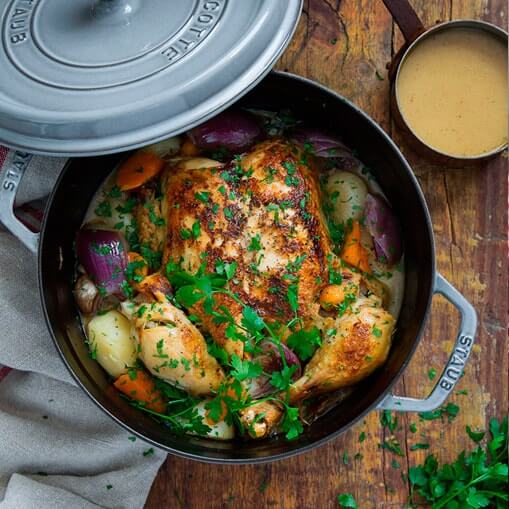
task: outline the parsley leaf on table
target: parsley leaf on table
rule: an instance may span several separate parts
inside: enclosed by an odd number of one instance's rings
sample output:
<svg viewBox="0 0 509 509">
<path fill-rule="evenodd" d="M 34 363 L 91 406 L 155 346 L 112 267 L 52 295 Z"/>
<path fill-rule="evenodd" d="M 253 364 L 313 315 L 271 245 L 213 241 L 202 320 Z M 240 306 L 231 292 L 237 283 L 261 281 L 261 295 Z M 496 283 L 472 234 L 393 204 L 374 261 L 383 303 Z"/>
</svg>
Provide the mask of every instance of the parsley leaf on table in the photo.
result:
<svg viewBox="0 0 509 509">
<path fill-rule="evenodd" d="M 411 502 L 414 502 L 415 491 L 427 502 L 431 503 L 432 509 L 449 509 L 494 507 L 500 509 L 508 507 L 509 496 L 507 492 L 508 478 L 508 421 L 506 416 L 500 423 L 497 419 L 490 419 L 490 430 L 491 438 L 484 449 L 480 446 L 468 454 L 464 451 L 460 453 L 455 462 L 439 467 L 437 459 L 432 455 L 428 456 L 423 464 L 409 468 L 409 478 L 411 489 Z M 481 434 L 474 434 L 475 439 L 482 440 Z"/>
<path fill-rule="evenodd" d="M 358 509 L 358 506 L 353 496 L 354 495 L 348 494 L 350 493 L 346 493 L 344 494 L 340 494 L 338 497 L 338 503 L 342 508 L 353 509 Z"/>
</svg>

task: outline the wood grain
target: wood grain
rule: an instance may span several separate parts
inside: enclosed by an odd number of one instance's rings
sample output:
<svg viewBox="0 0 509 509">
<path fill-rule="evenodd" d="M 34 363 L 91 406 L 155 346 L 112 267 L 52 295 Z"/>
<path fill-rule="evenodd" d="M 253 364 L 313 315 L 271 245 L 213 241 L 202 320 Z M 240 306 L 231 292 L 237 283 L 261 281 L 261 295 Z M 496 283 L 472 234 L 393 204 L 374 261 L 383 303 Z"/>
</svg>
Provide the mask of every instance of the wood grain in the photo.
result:
<svg viewBox="0 0 509 509">
<path fill-rule="evenodd" d="M 389 108 L 389 86 L 385 67 L 402 43 L 402 37 L 380 0 L 306 0 L 302 18 L 292 43 L 279 62 L 278 67 L 316 80 L 338 91 L 359 105 L 389 132 L 401 147 L 418 177 L 426 197 L 433 221 L 438 268 L 477 308 L 480 324 L 474 352 L 458 388 L 468 394 L 455 394 L 450 400 L 460 406 L 459 416 L 452 422 L 443 421 L 421 422 L 416 414 L 399 415 L 400 426 L 396 432 L 406 456 L 401 458 L 377 446 L 386 438 L 377 413 L 370 414 L 365 421 L 329 444 L 307 454 L 276 463 L 253 466 L 211 466 L 169 456 L 156 478 L 147 502 L 146 508 L 214 509 L 225 508 L 317 508 L 338 507 L 336 500 L 339 493 L 353 493 L 360 508 L 404 507 L 408 497 L 408 488 L 401 475 L 409 466 L 422 462 L 428 451 L 410 451 L 411 444 L 426 442 L 441 461 L 451 461 L 462 449 L 473 447 L 465 432 L 465 424 L 484 429 L 490 417 L 504 415 L 508 409 L 507 273 L 507 154 L 478 169 L 451 169 L 433 166 L 415 154 L 405 145 L 392 125 Z M 398 394 L 425 397 L 435 383 L 427 377 L 430 367 L 440 371 L 451 349 L 459 320 L 453 307 L 436 297 L 424 337 L 396 390 Z M 425 25 L 456 18 L 479 18 L 507 27 L 507 8 L 505 0 L 413 0 L 412 4 Z M 416 434 L 409 431 L 410 423 L 418 425 Z M 360 432 L 366 433 L 366 440 L 359 442 Z M 401 468 L 394 468 L 393 460 L 400 462 Z M 354 459 L 355 454 L 361 454 L 363 459 Z M 347 453 L 348 465 L 342 460 Z"/>
</svg>

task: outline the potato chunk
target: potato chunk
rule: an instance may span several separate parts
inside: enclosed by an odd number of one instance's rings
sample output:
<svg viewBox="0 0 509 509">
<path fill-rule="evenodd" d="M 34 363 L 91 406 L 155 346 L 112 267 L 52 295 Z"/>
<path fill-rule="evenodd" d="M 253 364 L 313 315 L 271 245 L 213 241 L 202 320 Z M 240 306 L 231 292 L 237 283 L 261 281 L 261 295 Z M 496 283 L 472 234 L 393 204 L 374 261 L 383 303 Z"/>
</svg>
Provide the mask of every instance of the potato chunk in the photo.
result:
<svg viewBox="0 0 509 509">
<path fill-rule="evenodd" d="M 136 344 L 131 332 L 131 324 L 129 320 L 117 311 L 112 310 L 103 314 L 95 316 L 89 323 L 87 327 L 87 334 L 90 351 L 94 353 L 97 361 L 111 376 L 116 378 L 122 374 L 127 373 L 127 367 L 135 365 L 136 359 Z"/>
<path fill-rule="evenodd" d="M 361 177 L 350 172 L 338 170 L 333 170 L 327 179 L 326 188 L 327 193 L 331 199 L 333 206 L 333 217 L 336 222 L 340 223 L 344 223 L 350 219 L 355 220 L 359 220 L 362 216 L 367 194 L 367 186 Z"/>
</svg>

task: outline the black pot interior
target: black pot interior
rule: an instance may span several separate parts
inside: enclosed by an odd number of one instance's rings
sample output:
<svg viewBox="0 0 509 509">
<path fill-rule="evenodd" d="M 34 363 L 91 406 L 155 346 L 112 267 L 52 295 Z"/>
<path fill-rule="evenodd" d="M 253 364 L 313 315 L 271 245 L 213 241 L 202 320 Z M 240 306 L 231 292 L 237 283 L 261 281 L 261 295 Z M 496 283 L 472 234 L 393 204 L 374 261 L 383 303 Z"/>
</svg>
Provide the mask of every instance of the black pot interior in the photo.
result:
<svg viewBox="0 0 509 509">
<path fill-rule="evenodd" d="M 117 155 L 71 160 L 55 188 L 46 214 L 40 251 L 40 284 L 48 321 L 58 348 L 69 368 L 83 388 L 103 410 L 134 433 L 173 453 L 210 461 L 251 462 L 289 455 L 309 448 L 343 431 L 375 405 L 388 390 L 406 365 L 417 343 L 430 301 L 434 271 L 433 241 L 428 212 L 417 183 L 401 154 L 376 124 L 350 103 L 324 88 L 303 79 L 279 73 L 272 73 L 243 99 L 240 104 L 272 110 L 288 108 L 309 124 L 328 128 L 339 133 L 350 147 L 357 151 L 361 160 L 368 166 L 390 201 L 400 219 L 404 237 L 406 268 L 405 296 L 389 359 L 381 369 L 358 385 L 347 399 L 308 428 L 302 436 L 291 443 L 280 437 L 261 441 L 238 441 L 225 443 L 187 436 L 175 436 L 166 428 L 132 407 L 118 396 L 106 374 L 97 363 L 89 358 L 72 293 L 74 262 L 73 241 L 91 199 L 100 184 L 121 156 Z"/>
</svg>

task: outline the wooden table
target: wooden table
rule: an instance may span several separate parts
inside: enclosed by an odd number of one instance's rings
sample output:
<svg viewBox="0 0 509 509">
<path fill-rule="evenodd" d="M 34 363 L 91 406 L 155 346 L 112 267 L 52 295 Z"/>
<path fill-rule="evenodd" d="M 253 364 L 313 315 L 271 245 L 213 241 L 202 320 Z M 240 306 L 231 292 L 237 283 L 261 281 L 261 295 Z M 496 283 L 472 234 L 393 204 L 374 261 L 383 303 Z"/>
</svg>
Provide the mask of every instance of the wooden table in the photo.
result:
<svg viewBox="0 0 509 509">
<path fill-rule="evenodd" d="M 380 0 L 307 0 L 297 33 L 277 67 L 323 83 L 354 101 L 370 115 L 398 142 L 418 177 L 427 199 L 434 227 L 438 268 L 477 308 L 480 324 L 474 351 L 457 389 L 468 394 L 456 394 L 450 399 L 461 408 L 454 422 L 436 420 L 423 422 L 415 414 L 399 415 L 400 427 L 395 433 L 407 454 L 398 459 L 402 469 L 392 467 L 393 454 L 378 447 L 385 435 L 376 412 L 371 413 L 366 420 L 330 443 L 309 453 L 275 463 L 255 466 L 212 466 L 169 456 L 157 476 L 147 502 L 147 508 L 211 509 L 222 508 L 338 508 L 337 495 L 344 492 L 353 493 L 360 508 L 404 507 L 409 490 L 401 475 L 410 466 L 423 462 L 427 453 L 434 452 L 442 462 L 453 460 L 461 450 L 473 446 L 465 431 L 465 425 L 483 429 L 491 417 L 505 415 L 508 406 L 507 279 L 507 153 L 479 169 L 454 170 L 433 166 L 413 153 L 401 141 L 391 122 L 386 64 L 403 41 L 400 33 Z M 435 298 L 423 340 L 397 387 L 398 394 L 424 397 L 435 383 L 428 378 L 430 367 L 440 371 L 451 349 L 458 323 L 455 310 L 441 298 Z M 425 25 L 456 18 L 484 19 L 503 27 L 507 26 L 507 3 L 503 0 L 412 0 L 414 6 Z M 430 451 L 409 449 L 415 442 L 430 442 Z M 419 431 L 411 433 L 408 426 L 415 422 Z M 359 442 L 360 432 L 366 433 L 366 440 Z M 348 454 L 348 465 L 343 462 L 344 452 Z M 358 452 L 363 459 L 353 459 Z"/>
</svg>

